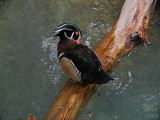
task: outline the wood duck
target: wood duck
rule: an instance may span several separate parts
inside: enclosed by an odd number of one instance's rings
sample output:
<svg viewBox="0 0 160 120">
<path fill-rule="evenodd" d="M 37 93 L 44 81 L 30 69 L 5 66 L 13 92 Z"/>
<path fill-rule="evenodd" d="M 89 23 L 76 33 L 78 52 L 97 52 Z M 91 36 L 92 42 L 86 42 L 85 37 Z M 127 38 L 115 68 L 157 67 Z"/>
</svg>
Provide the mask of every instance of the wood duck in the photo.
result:
<svg viewBox="0 0 160 120">
<path fill-rule="evenodd" d="M 89 48 L 86 46 L 79 43 L 81 38 L 82 34 L 79 28 L 76 26 L 70 23 L 62 23 L 64 24 L 60 24 L 55 30 L 53 34 L 54 36 L 58 36 L 60 37 L 60 41 L 58 42 L 57 49 L 57 54 L 61 67 L 72 80 L 86 83 L 91 84 L 93 83 L 100 84 L 106 83 L 113 79 L 111 76 L 107 75 L 103 69 L 99 59 L 94 51 Z"/>
</svg>

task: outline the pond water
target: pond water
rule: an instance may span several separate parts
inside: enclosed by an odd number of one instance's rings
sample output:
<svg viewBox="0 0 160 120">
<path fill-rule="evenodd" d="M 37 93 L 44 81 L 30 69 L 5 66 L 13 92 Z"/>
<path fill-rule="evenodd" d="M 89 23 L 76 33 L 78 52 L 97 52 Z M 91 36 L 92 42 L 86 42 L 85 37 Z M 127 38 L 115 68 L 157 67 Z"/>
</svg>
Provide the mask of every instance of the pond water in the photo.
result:
<svg viewBox="0 0 160 120">
<path fill-rule="evenodd" d="M 81 43 L 86 44 L 92 48 L 94 48 L 112 26 L 122 7 L 124 0 L 99 0 L 95 1 L 91 0 L 86 1 L 82 0 L 75 1 L 75 0 L 28 0 L 3 0 L 0 4 L 0 120 L 27 120 L 29 113 L 33 114 L 38 120 L 42 119 L 44 115 L 48 110 L 52 102 L 67 79 L 67 75 L 60 68 L 56 55 L 56 45 L 58 41 L 58 38 L 52 36 L 53 31 L 61 22 L 68 22 L 76 24 L 81 29 L 83 36 Z M 103 85 L 98 90 L 100 96 L 96 93 L 87 104 L 79 115 L 78 120 L 89 120 L 89 112 L 92 112 L 92 120 L 160 120 L 160 72 L 160 52 L 159 48 L 160 44 L 159 40 L 160 36 L 159 32 L 160 30 L 160 10 L 157 6 L 154 15 L 152 18 L 148 32 L 149 40 L 152 44 L 152 46 L 140 46 L 131 51 L 122 61 L 118 67 L 114 71 L 112 75 L 116 80 Z"/>
</svg>

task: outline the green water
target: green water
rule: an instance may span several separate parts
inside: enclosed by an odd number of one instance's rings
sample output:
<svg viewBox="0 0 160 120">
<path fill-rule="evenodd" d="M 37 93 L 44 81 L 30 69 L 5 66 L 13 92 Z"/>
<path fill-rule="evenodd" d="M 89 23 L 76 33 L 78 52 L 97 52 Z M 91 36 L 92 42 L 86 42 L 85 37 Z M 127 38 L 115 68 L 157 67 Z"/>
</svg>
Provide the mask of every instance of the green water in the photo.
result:
<svg viewBox="0 0 160 120">
<path fill-rule="evenodd" d="M 73 0 L 44 0 L 2 0 L 0 7 L 0 120 L 27 120 L 29 113 L 33 114 L 39 120 L 41 120 L 67 79 L 67 77 L 61 69 L 56 58 L 56 45 L 58 41 L 58 38 L 52 37 L 52 33 L 57 25 L 63 22 L 70 22 L 76 24 L 81 29 L 83 36 L 81 43 L 89 45 L 93 49 L 111 27 L 119 13 L 125 0 L 97 0 L 98 3 L 92 0 L 86 0 L 88 1 L 80 0 L 77 1 Z M 159 32 L 160 30 L 160 9 L 156 6 L 156 10 L 150 24 L 150 27 L 148 33 L 150 42 L 154 45 L 150 46 L 144 47 L 140 46 L 131 51 L 122 61 L 118 67 L 117 67 L 112 75 L 117 80 L 101 86 L 98 90 L 99 94 L 95 94 L 87 104 L 79 115 L 78 120 L 89 120 L 88 112 L 92 112 L 92 120 L 160 120 L 160 63 L 160 52 L 159 48 L 160 44 L 159 40 L 160 36 Z"/>
</svg>

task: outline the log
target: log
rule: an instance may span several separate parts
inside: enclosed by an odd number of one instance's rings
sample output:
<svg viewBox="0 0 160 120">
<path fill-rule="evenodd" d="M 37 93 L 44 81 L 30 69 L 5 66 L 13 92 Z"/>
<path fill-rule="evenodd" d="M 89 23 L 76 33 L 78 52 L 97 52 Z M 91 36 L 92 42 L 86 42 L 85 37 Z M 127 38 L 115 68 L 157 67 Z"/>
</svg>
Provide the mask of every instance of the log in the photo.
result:
<svg viewBox="0 0 160 120">
<path fill-rule="evenodd" d="M 156 0 L 126 0 L 124 4 L 120 14 L 116 20 L 111 30 L 97 46 L 96 45 L 95 51 L 99 57 L 103 67 L 105 71 L 111 73 L 125 55 L 133 49 L 137 44 L 135 44 L 132 40 L 130 36 L 135 33 L 136 33 L 136 37 L 133 37 L 133 39 L 146 40 L 148 39 L 147 34 L 147 30 L 151 16 L 152 12 L 153 13 L 156 2 Z M 67 80 L 67 81 L 56 98 L 54 102 L 49 110 L 46 114 L 43 120 L 74 120 L 77 116 L 80 109 L 81 108 L 86 104 L 92 95 L 96 91 L 99 86 L 100 85 L 94 84 L 86 85 L 74 83 L 69 80 Z"/>
<path fill-rule="evenodd" d="M 28 120 L 38 120 L 31 114 L 29 114 Z"/>
</svg>

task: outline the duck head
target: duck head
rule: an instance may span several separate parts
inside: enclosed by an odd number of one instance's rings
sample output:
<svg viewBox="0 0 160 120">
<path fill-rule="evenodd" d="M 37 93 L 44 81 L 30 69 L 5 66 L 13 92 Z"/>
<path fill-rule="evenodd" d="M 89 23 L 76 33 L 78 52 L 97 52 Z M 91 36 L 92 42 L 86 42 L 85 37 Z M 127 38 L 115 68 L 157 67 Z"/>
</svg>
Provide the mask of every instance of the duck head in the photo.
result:
<svg viewBox="0 0 160 120">
<path fill-rule="evenodd" d="M 60 37 L 60 41 L 62 41 L 69 40 L 74 41 L 78 44 L 79 44 L 81 36 L 82 35 L 80 29 L 76 26 L 70 23 L 63 23 L 59 25 L 55 30 L 53 34 L 55 36 L 59 36 Z"/>
</svg>

